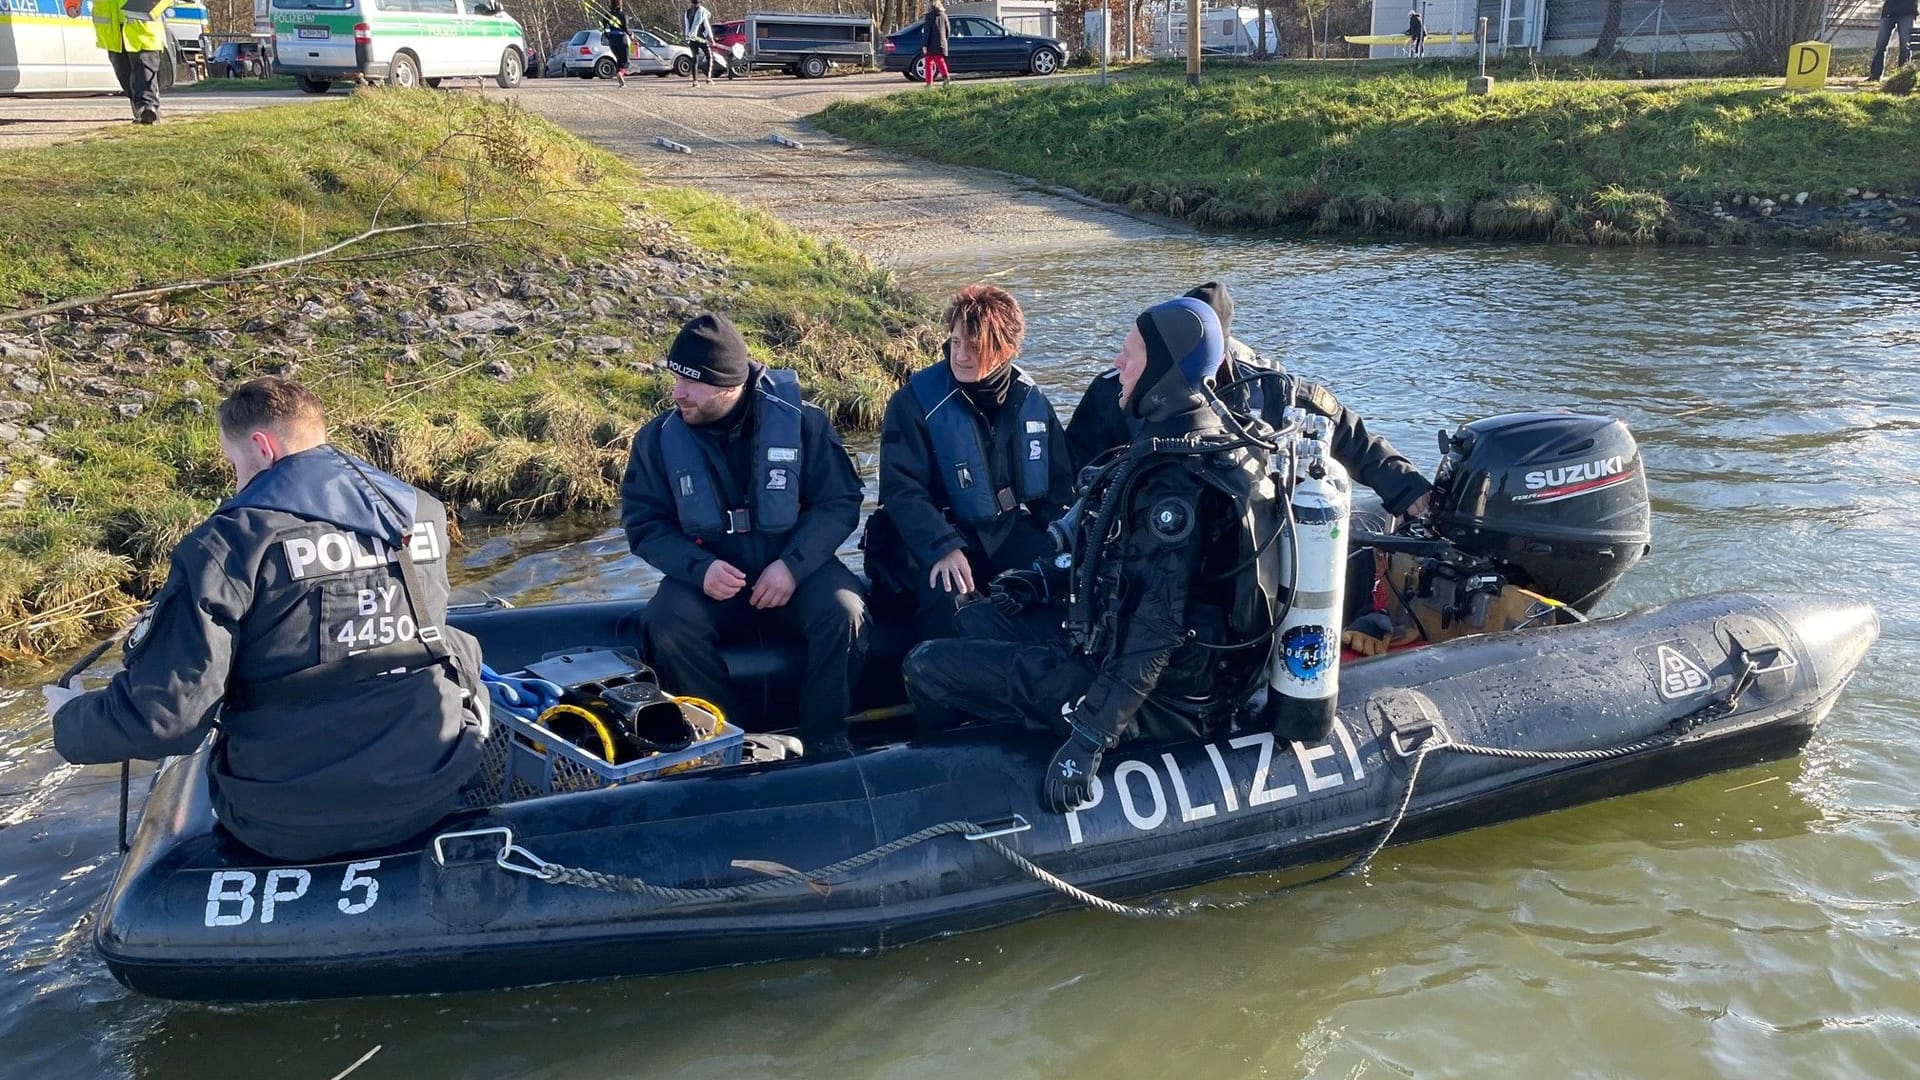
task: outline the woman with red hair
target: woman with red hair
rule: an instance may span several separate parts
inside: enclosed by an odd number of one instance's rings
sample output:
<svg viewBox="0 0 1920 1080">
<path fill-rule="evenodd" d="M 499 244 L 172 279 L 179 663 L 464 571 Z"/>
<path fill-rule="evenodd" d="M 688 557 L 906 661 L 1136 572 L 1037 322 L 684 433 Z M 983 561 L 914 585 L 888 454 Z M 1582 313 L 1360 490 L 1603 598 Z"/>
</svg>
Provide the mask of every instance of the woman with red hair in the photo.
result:
<svg viewBox="0 0 1920 1080">
<path fill-rule="evenodd" d="M 943 359 L 914 375 L 888 402 L 880 452 L 879 507 L 870 520 L 865 542 L 876 607 L 911 607 L 919 638 L 952 636 L 955 605 L 970 594 L 983 593 L 992 576 L 1007 569 L 1030 569 L 1053 554 L 1045 527 L 1064 511 L 1071 498 L 1071 466 L 1062 427 L 1045 393 L 1014 363 L 1024 337 L 1024 317 L 1015 298 L 999 286 L 976 284 L 961 289 L 947 306 L 945 322 L 950 332 Z"/>
</svg>

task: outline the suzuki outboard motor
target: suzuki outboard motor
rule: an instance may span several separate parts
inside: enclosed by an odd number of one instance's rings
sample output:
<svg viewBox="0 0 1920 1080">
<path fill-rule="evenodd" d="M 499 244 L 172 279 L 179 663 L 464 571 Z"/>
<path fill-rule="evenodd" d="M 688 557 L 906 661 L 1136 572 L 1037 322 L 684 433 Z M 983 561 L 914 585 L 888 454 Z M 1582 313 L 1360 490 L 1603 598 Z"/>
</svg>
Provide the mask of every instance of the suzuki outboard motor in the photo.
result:
<svg viewBox="0 0 1920 1080">
<path fill-rule="evenodd" d="M 1281 580 L 1291 583 L 1290 603 L 1272 641 L 1264 719 L 1279 738 L 1312 744 L 1324 741 L 1331 729 L 1338 703 L 1340 652 L 1351 506 L 1351 485 L 1345 470 L 1333 457 L 1326 439 L 1327 421 L 1314 416 L 1306 421 L 1305 436 L 1292 443 L 1297 476 L 1285 511 L 1291 514 L 1290 543 L 1282 546 Z"/>
<path fill-rule="evenodd" d="M 1492 561 L 1511 582 L 1587 613 L 1626 571 L 1650 550 L 1650 508 L 1643 467 L 1634 438 L 1622 422 L 1609 418 L 1561 413 L 1519 413 L 1478 420 L 1440 437 L 1442 457 L 1433 491 L 1433 527 L 1461 551 Z"/>
</svg>

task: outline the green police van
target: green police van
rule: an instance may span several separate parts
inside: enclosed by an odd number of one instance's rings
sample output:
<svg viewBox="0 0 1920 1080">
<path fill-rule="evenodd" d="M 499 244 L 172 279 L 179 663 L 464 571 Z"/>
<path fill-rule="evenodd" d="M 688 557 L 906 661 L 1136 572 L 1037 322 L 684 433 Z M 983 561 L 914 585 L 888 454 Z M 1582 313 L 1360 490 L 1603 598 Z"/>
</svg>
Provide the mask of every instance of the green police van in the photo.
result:
<svg viewBox="0 0 1920 1080">
<path fill-rule="evenodd" d="M 523 78 L 526 50 L 522 26 L 500 6 L 500 0 L 268 0 L 277 72 L 294 75 L 303 91 L 324 94 L 334 82 L 344 80 L 385 82 L 397 86 L 437 85 L 444 78 L 493 77 L 502 88 L 516 87 Z"/>
</svg>

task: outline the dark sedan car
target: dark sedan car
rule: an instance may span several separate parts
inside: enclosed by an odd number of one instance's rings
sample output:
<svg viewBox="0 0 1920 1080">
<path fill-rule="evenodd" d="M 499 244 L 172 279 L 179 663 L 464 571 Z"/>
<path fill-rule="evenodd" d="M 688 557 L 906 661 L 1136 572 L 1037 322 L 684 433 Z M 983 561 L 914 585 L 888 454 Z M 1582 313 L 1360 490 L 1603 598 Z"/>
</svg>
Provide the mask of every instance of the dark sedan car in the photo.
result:
<svg viewBox="0 0 1920 1080">
<path fill-rule="evenodd" d="M 1003 25 L 982 16 L 951 16 L 949 43 L 949 70 L 954 74 L 986 72 L 1017 72 L 1044 75 L 1055 73 L 1064 63 L 1067 53 L 1066 45 L 1057 39 L 1010 33 Z M 884 39 L 882 69 L 900 72 L 910 81 L 923 81 L 922 24 L 916 23 Z"/>
</svg>

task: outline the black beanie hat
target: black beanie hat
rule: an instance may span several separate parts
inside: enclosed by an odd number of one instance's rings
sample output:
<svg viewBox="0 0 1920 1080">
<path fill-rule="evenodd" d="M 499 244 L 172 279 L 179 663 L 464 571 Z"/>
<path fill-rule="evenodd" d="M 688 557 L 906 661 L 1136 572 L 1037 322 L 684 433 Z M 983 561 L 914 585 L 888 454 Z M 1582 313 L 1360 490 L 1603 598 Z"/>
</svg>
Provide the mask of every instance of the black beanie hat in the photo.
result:
<svg viewBox="0 0 1920 1080">
<path fill-rule="evenodd" d="M 745 341 L 735 326 L 723 316 L 705 313 L 686 323 L 678 333 L 665 358 L 666 366 L 679 376 L 716 387 L 736 387 L 746 383 L 749 369 L 749 356 Z"/>
<path fill-rule="evenodd" d="M 1217 315 L 1223 337 L 1231 337 L 1231 325 L 1235 311 L 1235 304 L 1226 286 L 1218 281 L 1209 281 L 1191 290 L 1184 295 L 1189 298 L 1196 299 L 1210 306 Z"/>
</svg>

